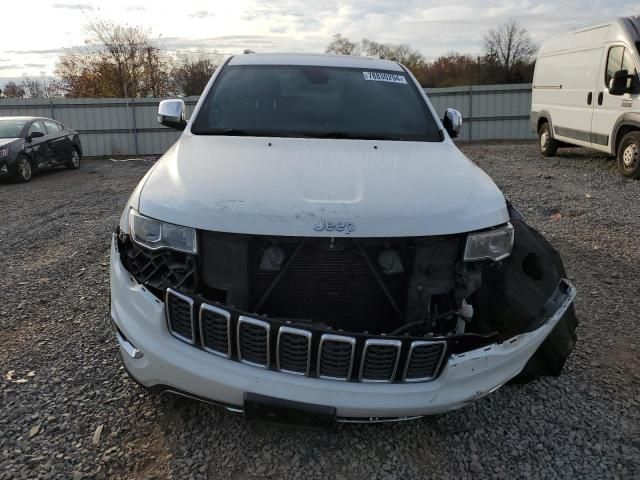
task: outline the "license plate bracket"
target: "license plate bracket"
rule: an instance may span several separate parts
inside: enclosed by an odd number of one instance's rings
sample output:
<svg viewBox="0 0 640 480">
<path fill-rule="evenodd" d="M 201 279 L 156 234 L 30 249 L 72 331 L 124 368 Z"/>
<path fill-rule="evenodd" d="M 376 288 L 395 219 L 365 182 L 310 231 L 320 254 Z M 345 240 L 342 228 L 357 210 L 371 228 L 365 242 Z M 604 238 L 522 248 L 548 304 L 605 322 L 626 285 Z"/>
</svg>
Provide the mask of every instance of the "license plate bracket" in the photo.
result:
<svg viewBox="0 0 640 480">
<path fill-rule="evenodd" d="M 248 421 L 319 429 L 330 429 L 336 426 L 336 408 L 334 407 L 298 402 L 247 392 L 244 395 L 244 416 Z"/>
</svg>

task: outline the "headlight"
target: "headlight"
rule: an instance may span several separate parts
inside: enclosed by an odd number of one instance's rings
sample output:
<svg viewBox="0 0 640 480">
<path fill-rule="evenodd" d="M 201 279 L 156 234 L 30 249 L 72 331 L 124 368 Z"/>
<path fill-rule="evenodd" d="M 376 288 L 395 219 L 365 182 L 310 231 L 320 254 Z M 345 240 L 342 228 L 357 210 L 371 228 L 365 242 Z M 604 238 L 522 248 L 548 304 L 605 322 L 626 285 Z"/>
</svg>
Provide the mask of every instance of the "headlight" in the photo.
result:
<svg viewBox="0 0 640 480">
<path fill-rule="evenodd" d="M 4 158 L 9 156 L 9 148 L 3 148 L 5 149 L 0 149 L 0 158 Z"/>
<path fill-rule="evenodd" d="M 464 258 L 465 261 L 474 261 L 487 259 L 497 261 L 505 258 L 509 256 L 511 252 L 514 240 L 514 228 L 509 222 L 507 225 L 493 230 L 476 233 L 468 235 L 465 249 Z"/>
<path fill-rule="evenodd" d="M 197 253 L 197 245 L 195 229 L 176 225 L 149 218 L 140 214 L 132 208 L 129 214 L 129 228 L 131 236 L 134 242 L 150 250 L 169 249 L 193 254 Z"/>
</svg>

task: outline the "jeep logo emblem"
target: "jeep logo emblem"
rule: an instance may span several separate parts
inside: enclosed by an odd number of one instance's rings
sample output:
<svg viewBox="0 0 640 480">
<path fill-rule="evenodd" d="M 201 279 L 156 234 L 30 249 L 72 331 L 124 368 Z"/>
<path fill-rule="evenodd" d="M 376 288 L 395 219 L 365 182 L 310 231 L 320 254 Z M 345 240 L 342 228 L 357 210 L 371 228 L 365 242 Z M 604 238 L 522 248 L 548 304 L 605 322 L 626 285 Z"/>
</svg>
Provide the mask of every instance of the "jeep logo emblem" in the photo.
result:
<svg viewBox="0 0 640 480">
<path fill-rule="evenodd" d="M 355 231 L 356 228 L 355 223 L 351 222 L 335 221 L 331 221 L 324 218 L 320 218 L 319 222 L 312 227 L 317 232 L 327 231 L 328 232 L 339 232 L 347 234 L 347 235 Z"/>
</svg>

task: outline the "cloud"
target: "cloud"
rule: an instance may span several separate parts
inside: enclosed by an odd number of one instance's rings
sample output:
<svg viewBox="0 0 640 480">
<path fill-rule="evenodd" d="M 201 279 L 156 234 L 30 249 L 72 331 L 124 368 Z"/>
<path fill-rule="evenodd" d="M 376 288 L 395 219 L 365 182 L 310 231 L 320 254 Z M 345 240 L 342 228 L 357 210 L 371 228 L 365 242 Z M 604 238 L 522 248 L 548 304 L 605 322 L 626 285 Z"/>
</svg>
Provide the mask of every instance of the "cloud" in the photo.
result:
<svg viewBox="0 0 640 480">
<path fill-rule="evenodd" d="M 14 70 L 19 69 L 23 66 L 22 65 L 14 64 L 8 64 L 6 65 L 2 65 L 0 66 L 0 70 Z"/>
<path fill-rule="evenodd" d="M 54 3 L 53 5 L 52 3 L 52 8 L 59 9 L 81 10 L 88 10 L 92 9 L 92 6 L 88 4 L 75 3 L 71 4 L 61 3 Z"/>
<path fill-rule="evenodd" d="M 226 36 L 219 36 L 202 38 L 170 37 L 163 38 L 161 48 L 180 50 L 196 50 L 198 49 L 227 51 L 234 50 L 230 53 L 241 53 L 243 49 L 247 48 L 256 49 L 254 48 L 268 49 L 274 47 L 274 39 L 267 35 L 228 35 Z"/>
<path fill-rule="evenodd" d="M 23 65 L 23 66 L 27 68 L 44 68 L 48 66 L 47 64 L 39 63 L 27 63 Z"/>
<path fill-rule="evenodd" d="M 282 0 L 269 3 L 259 2 L 245 10 L 241 17 L 242 20 L 252 22 L 267 22 L 276 28 L 287 28 L 282 26 L 289 24 L 295 29 L 308 31 L 320 29 L 326 21 L 330 20 L 332 14 L 335 17 L 338 8 L 339 8 L 336 1 L 325 2 L 321 5 L 311 6 L 308 3 L 296 0 Z"/>
<path fill-rule="evenodd" d="M 189 17 L 201 19 L 207 18 L 216 16 L 215 15 L 215 13 L 202 10 L 201 11 L 197 11 L 189 14 Z"/>
<path fill-rule="evenodd" d="M 339 33 L 355 42 L 365 38 L 381 42 L 406 43 L 430 59 L 451 51 L 476 55 L 482 55 L 484 33 L 513 17 L 517 18 L 539 44 L 551 35 L 625 15 L 640 15 L 640 3 L 636 0 L 592 0 L 587 9 L 583 0 L 466 0 L 456 3 L 437 0 L 324 0 L 317 2 L 298 0 L 243 0 L 233 3 L 233 8 L 217 8 L 217 2 L 197 0 L 182 0 L 177 9 L 169 0 L 112 0 L 102 3 L 101 10 L 119 23 L 136 22 L 161 32 L 167 32 L 169 24 L 172 37 L 160 37 L 158 46 L 165 49 L 218 51 L 222 53 L 241 53 L 245 48 L 260 52 L 286 51 L 301 52 L 323 52 L 334 34 Z M 24 45 L 18 25 L 10 25 L 3 41 L 2 62 L 16 66 L 13 72 L 4 64 L 2 73 L 6 76 L 20 75 L 26 62 L 49 63 L 48 71 L 52 71 L 57 56 L 78 46 L 84 49 L 81 24 L 53 31 L 34 45 Z M 67 16 L 83 9 L 91 10 L 97 0 L 50 0 L 54 3 L 42 9 L 40 31 L 48 25 L 65 24 Z M 185 22 L 170 21 L 179 11 Z"/>
<path fill-rule="evenodd" d="M 55 48 L 53 49 L 44 49 L 22 50 L 15 50 L 7 51 L 6 53 L 17 55 L 22 55 L 27 54 L 25 55 L 39 54 L 37 55 L 46 54 L 58 54 L 63 53 L 68 49 L 64 48 Z"/>
</svg>

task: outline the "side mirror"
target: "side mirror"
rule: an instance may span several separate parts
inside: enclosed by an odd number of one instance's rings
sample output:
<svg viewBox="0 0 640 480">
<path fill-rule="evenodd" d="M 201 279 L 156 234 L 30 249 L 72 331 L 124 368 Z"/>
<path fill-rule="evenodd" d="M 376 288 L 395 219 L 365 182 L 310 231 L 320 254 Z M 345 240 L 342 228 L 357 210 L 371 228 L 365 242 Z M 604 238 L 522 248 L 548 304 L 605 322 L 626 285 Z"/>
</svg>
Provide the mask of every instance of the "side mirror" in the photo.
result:
<svg viewBox="0 0 640 480">
<path fill-rule="evenodd" d="M 44 137 L 45 136 L 43 132 L 37 131 L 35 131 L 27 136 L 26 140 L 30 142 L 31 141 L 36 138 Z"/>
<path fill-rule="evenodd" d="M 459 136 L 461 132 L 462 126 L 462 116 L 459 111 L 452 108 L 447 108 L 442 122 L 444 127 L 451 138 L 455 138 Z"/>
<path fill-rule="evenodd" d="M 185 117 L 185 104 L 183 100 L 179 99 L 161 100 L 158 109 L 158 122 L 163 125 L 178 130 L 184 130 L 187 124 Z"/>
<path fill-rule="evenodd" d="M 630 91 L 630 89 L 628 86 L 628 80 L 632 77 L 627 70 L 620 70 L 615 72 L 609 84 L 609 94 L 616 96 L 621 96 Z"/>
</svg>

